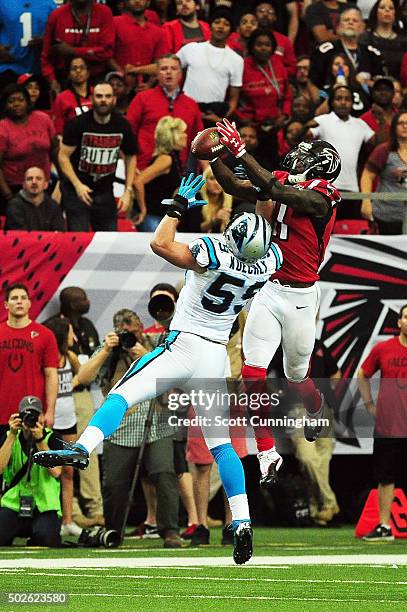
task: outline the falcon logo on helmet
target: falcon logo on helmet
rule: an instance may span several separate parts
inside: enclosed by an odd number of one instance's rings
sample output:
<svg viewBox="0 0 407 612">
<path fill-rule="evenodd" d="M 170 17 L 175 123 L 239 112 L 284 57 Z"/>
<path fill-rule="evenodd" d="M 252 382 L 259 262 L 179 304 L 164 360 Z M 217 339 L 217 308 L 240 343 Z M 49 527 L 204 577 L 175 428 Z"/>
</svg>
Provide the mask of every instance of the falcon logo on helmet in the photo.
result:
<svg viewBox="0 0 407 612">
<path fill-rule="evenodd" d="M 235 257 L 246 263 L 251 263 L 265 256 L 271 247 L 272 241 L 272 229 L 269 223 L 262 217 L 256 214 L 244 212 L 234 217 L 224 231 L 224 236 L 226 244 Z"/>
<path fill-rule="evenodd" d="M 302 142 L 285 156 L 282 167 L 290 173 L 288 180 L 293 184 L 314 178 L 324 179 L 330 182 L 334 182 L 339 175 L 341 170 L 341 162 L 340 157 L 336 149 L 328 142 L 321 140 L 317 140 L 310 142 Z"/>
</svg>

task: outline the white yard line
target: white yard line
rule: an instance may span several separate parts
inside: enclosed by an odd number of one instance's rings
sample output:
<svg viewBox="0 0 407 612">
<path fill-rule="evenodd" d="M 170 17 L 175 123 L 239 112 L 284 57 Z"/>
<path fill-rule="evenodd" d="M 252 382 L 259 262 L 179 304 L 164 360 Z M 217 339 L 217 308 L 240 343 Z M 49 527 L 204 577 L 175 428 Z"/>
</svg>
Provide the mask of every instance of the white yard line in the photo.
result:
<svg viewBox="0 0 407 612">
<path fill-rule="evenodd" d="M 142 597 L 149 599 L 192 599 L 211 600 L 215 599 L 220 600 L 238 600 L 249 601 L 253 600 L 270 601 L 285 601 L 314 602 L 320 602 L 361 603 L 387 604 L 392 603 L 405 605 L 405 600 L 394 600 L 384 599 L 378 600 L 350 598 L 346 599 L 334 598 L 311 597 L 271 596 L 258 596 L 210 595 L 184 595 L 176 594 L 172 595 L 158 594 L 139 594 L 141 593 L 127 594 L 95 593 L 67 593 L 71 597 L 95 597 L 118 598 L 131 598 L 138 599 Z"/>
<path fill-rule="evenodd" d="M 13 568 L 39 568 L 50 569 L 106 567 L 146 568 L 173 567 L 187 567 L 191 566 L 202 567 L 236 567 L 231 557 L 149 557 L 139 558 L 129 557 L 125 558 L 99 557 L 97 558 L 50 558 L 46 559 L 36 558 L 0 559 L 0 569 Z M 358 555 L 333 555 L 275 556 L 254 556 L 245 567 L 308 565 L 368 565 L 385 564 L 407 566 L 407 554 L 362 554 Z"/>
<path fill-rule="evenodd" d="M 204 575 L 198 576 L 183 575 L 173 576 L 164 575 L 122 574 L 123 575 L 115 574 L 102 576 L 103 580 L 108 579 L 117 580 L 115 579 L 144 580 L 176 580 L 183 578 L 193 581 L 236 582 L 293 583 L 339 584 L 366 585 L 407 585 L 407 581 L 362 580 L 332 579 L 302 579 L 294 578 L 290 579 L 282 578 L 265 578 L 261 577 L 233 578 L 213 577 Z M 30 572 L 25 570 L 23 575 L 40 576 L 73 577 L 78 578 L 88 577 L 95 578 L 95 574 L 91 573 L 87 574 L 82 572 L 78 573 L 60 572 Z"/>
</svg>

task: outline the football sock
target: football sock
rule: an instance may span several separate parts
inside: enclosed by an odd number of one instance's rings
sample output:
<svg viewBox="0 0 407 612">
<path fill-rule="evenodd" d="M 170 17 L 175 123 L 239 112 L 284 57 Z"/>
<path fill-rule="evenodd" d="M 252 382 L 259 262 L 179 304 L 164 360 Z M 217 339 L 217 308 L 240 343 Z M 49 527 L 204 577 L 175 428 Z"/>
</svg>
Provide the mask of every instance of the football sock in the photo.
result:
<svg viewBox="0 0 407 612">
<path fill-rule="evenodd" d="M 99 443 L 103 441 L 104 437 L 103 433 L 98 427 L 90 426 L 88 425 L 75 444 L 81 446 L 90 454 Z"/>
<path fill-rule="evenodd" d="M 112 434 L 119 426 L 128 407 L 126 400 L 120 395 L 116 394 L 112 394 L 107 397 L 105 401 L 91 419 L 87 427 L 80 437 L 77 442 L 83 445 L 89 453 L 93 451 L 96 446 L 105 438 Z"/>
<path fill-rule="evenodd" d="M 218 466 L 221 481 L 227 496 L 232 516 L 232 520 L 246 521 L 250 521 L 250 516 L 247 497 L 245 487 L 245 477 L 243 467 L 240 459 L 230 443 L 225 443 L 211 449 L 210 450 Z"/>
<path fill-rule="evenodd" d="M 322 405 L 322 398 L 320 393 L 315 386 L 313 381 L 309 378 L 297 382 L 293 381 L 288 381 L 288 383 L 290 390 L 295 392 L 301 399 L 304 405 L 306 411 L 309 416 L 316 416 L 321 411 Z"/>
<path fill-rule="evenodd" d="M 256 394 L 257 399 L 260 395 L 268 393 L 266 385 L 267 372 L 266 368 L 257 367 L 244 364 L 241 372 L 245 391 L 250 398 L 250 394 Z M 271 449 L 275 444 L 271 428 L 263 425 L 252 425 L 256 440 L 257 448 L 259 452 Z M 262 405 L 256 410 L 248 408 L 250 416 L 254 415 L 258 415 L 259 419 L 264 421 L 265 419 L 270 418 L 270 405 L 266 406 Z"/>
</svg>

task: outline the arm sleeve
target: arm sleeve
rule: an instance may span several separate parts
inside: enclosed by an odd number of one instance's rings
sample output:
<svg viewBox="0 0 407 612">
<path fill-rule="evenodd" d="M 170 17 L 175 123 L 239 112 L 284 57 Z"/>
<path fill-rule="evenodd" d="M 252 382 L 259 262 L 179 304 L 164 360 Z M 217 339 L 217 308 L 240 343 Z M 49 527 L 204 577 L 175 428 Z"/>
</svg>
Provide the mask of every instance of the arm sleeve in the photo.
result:
<svg viewBox="0 0 407 612">
<path fill-rule="evenodd" d="M 56 204 L 52 215 L 50 231 L 65 231 L 65 223 L 63 215 L 61 208 L 58 204 Z"/>
<path fill-rule="evenodd" d="M 244 66 L 244 60 L 238 54 L 234 52 L 237 57 L 232 59 L 234 59 L 233 66 L 231 73 L 230 82 L 230 86 L 237 87 L 241 87 L 242 85 L 243 74 Z"/>
<path fill-rule="evenodd" d="M 188 245 L 192 255 L 198 264 L 202 267 L 210 269 L 215 269 L 220 266 L 215 253 L 212 241 L 207 237 L 203 237 L 197 239 L 193 241 Z"/>
<path fill-rule="evenodd" d="M 365 360 L 362 364 L 361 367 L 366 377 L 370 378 L 380 368 L 379 351 L 377 344 L 371 351 Z"/>
<path fill-rule="evenodd" d="M 46 337 L 46 342 L 44 342 L 43 367 L 48 368 L 46 367 L 58 368 L 59 362 L 59 356 L 57 344 L 54 334 L 49 330 L 45 327 L 43 327 L 42 332 Z"/>
<path fill-rule="evenodd" d="M 75 147 L 79 146 L 81 141 L 82 134 L 82 130 L 78 127 L 78 118 L 75 117 L 67 122 L 65 125 L 63 133 L 63 143 L 68 146 Z"/>
<path fill-rule="evenodd" d="M 123 138 L 121 148 L 125 155 L 135 155 L 137 152 L 137 147 L 135 139 L 130 124 L 125 118 L 123 121 Z"/>
<path fill-rule="evenodd" d="M 53 117 L 55 129 L 57 134 L 62 134 L 63 130 L 64 122 L 63 107 L 61 98 L 59 93 L 54 102 L 52 110 Z"/>
<path fill-rule="evenodd" d="M 388 143 L 382 143 L 374 148 L 367 161 L 366 166 L 368 170 L 376 174 L 380 175 L 387 162 L 388 157 L 389 153 L 389 147 Z"/>
<path fill-rule="evenodd" d="M 126 117 L 130 125 L 133 134 L 137 139 L 137 134 L 141 124 L 143 111 L 142 100 L 141 101 L 142 96 L 141 94 L 137 94 L 130 104 Z"/>
<path fill-rule="evenodd" d="M 25 221 L 25 217 L 24 212 L 22 208 L 19 204 L 19 200 L 13 198 L 8 204 L 7 209 L 5 228 L 7 230 L 25 230 L 27 229 Z"/>
<path fill-rule="evenodd" d="M 49 17 L 46 26 L 43 39 L 43 43 L 41 55 L 41 71 L 44 77 L 45 77 L 50 81 L 55 79 L 55 74 L 54 67 L 51 60 L 51 47 L 53 38 L 55 18 L 55 12 L 52 12 Z"/>
</svg>

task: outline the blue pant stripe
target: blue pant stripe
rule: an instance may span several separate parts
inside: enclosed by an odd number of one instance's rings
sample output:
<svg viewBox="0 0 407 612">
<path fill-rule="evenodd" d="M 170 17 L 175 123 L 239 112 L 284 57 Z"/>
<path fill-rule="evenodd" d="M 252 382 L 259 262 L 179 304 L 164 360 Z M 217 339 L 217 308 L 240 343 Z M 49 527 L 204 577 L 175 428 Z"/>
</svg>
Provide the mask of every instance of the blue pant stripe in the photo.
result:
<svg viewBox="0 0 407 612">
<path fill-rule="evenodd" d="M 144 355 L 135 361 L 131 368 L 124 376 L 116 388 L 119 388 L 123 384 L 130 378 L 139 372 L 150 363 L 164 352 L 173 344 L 180 333 L 179 331 L 172 331 L 168 336 L 164 342 L 148 353 Z"/>
</svg>

